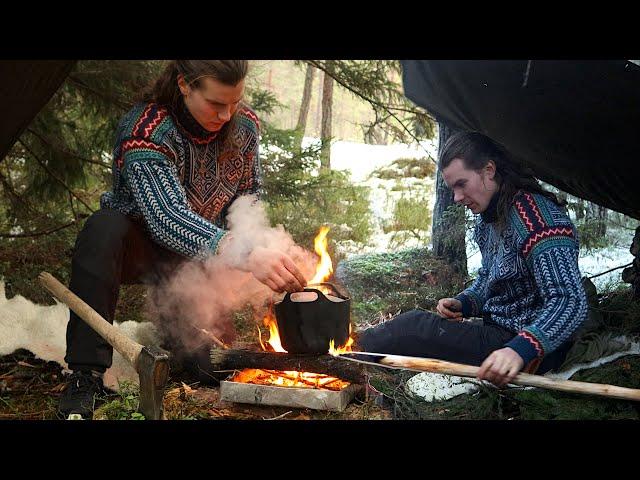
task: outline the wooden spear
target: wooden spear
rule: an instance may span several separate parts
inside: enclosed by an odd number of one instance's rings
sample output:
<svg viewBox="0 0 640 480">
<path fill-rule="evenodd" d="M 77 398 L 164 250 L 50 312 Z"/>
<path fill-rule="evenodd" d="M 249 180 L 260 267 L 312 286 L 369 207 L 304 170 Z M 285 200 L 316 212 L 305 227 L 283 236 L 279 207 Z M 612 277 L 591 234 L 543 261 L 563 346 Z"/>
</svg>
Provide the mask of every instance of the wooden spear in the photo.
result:
<svg viewBox="0 0 640 480">
<path fill-rule="evenodd" d="M 379 366 L 452 375 L 476 378 L 479 367 L 427 358 L 380 354 L 365 352 L 355 352 L 335 355 L 341 359 Z M 596 395 L 626 400 L 640 401 L 640 389 L 634 389 L 605 384 L 553 379 L 544 376 L 520 373 L 510 383 L 520 385 L 531 386 L 554 390 L 576 393 Z"/>
</svg>

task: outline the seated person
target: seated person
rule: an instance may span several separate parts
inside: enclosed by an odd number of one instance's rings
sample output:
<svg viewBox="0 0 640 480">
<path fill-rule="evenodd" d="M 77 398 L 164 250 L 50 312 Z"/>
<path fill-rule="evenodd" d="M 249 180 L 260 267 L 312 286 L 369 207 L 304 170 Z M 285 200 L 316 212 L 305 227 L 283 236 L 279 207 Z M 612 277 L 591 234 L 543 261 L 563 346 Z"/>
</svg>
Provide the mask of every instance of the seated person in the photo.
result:
<svg viewBox="0 0 640 480">
<path fill-rule="evenodd" d="M 482 266 L 474 283 L 454 298 L 439 299 L 436 314 L 416 310 L 404 313 L 389 321 L 360 333 L 357 344 L 362 351 L 434 358 L 481 366 L 477 377 L 503 387 L 521 371 L 542 374 L 561 365 L 572 343 L 572 336 L 587 318 L 588 306 L 578 266 L 579 246 L 575 227 L 555 195 L 542 189 L 533 177 L 525 173 L 510 159 L 506 150 L 487 136 L 473 132 L 461 132 L 449 138 L 441 154 L 438 166 L 447 185 L 453 190 L 455 202 L 462 204 L 478 215 L 474 235 L 482 255 Z M 461 321 L 467 317 L 482 317 L 482 324 Z"/>
</svg>

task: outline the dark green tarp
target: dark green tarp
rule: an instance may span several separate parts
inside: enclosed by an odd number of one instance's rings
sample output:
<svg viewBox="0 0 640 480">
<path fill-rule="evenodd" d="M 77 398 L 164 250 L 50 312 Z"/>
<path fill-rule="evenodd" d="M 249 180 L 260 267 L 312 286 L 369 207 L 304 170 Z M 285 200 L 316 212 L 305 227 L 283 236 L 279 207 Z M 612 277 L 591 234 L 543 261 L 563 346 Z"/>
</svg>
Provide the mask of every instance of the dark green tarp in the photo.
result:
<svg viewBox="0 0 640 480">
<path fill-rule="evenodd" d="M 34 60 L 22 60 L 10 61 L 2 60 L 0 64 L 0 108 L 2 115 L 0 122 L 0 161 L 4 157 L 28 125 L 54 94 L 63 82 L 76 61 Z"/>
<path fill-rule="evenodd" d="M 569 193 L 633 217 L 640 220 L 640 186 L 638 182 L 640 149 L 640 67 L 628 61 L 558 61 L 520 61 L 402 60 L 405 96 L 451 127 L 482 132 L 507 147 L 518 161 L 532 168 L 538 178 Z"/>
</svg>

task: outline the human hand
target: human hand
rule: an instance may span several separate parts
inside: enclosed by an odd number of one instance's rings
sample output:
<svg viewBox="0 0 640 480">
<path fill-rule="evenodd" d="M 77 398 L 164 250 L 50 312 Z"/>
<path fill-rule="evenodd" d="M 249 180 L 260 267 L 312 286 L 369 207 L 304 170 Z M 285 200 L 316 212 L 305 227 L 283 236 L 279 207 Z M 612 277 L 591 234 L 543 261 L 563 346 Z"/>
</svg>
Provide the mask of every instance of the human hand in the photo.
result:
<svg viewBox="0 0 640 480">
<path fill-rule="evenodd" d="M 306 280 L 293 261 L 288 255 L 278 250 L 262 247 L 256 247 L 251 253 L 248 258 L 245 266 L 246 270 L 251 272 L 255 278 L 276 292 L 280 293 L 285 291 L 290 292 L 302 291 L 306 284 Z"/>
<path fill-rule="evenodd" d="M 483 362 L 476 376 L 481 380 L 487 380 L 495 385 L 499 387 L 503 386 L 511 382 L 524 366 L 524 361 L 520 355 L 514 350 L 509 347 L 505 347 L 501 349 L 493 351 Z"/>
<path fill-rule="evenodd" d="M 439 300 L 436 309 L 439 314 L 443 317 L 450 319 L 457 319 L 462 320 L 462 302 L 454 298 L 444 298 Z"/>
</svg>

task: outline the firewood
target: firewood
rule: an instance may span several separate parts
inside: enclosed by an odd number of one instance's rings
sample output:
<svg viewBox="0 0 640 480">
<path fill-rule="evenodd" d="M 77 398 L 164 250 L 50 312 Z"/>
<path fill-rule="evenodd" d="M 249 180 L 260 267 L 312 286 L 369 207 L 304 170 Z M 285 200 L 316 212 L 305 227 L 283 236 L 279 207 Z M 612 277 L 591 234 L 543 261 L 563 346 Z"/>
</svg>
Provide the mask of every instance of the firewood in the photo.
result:
<svg viewBox="0 0 640 480">
<path fill-rule="evenodd" d="M 363 384 L 366 380 L 366 373 L 365 366 L 339 359 L 330 355 L 293 355 L 285 353 L 227 349 L 229 350 L 211 349 L 210 356 L 211 363 L 209 373 L 250 368 L 272 370 L 310 372 L 332 376 L 348 382 Z"/>
</svg>

